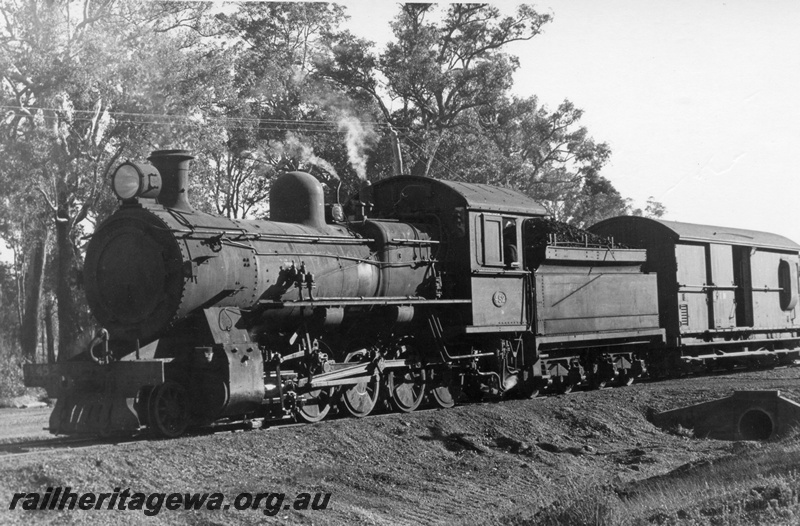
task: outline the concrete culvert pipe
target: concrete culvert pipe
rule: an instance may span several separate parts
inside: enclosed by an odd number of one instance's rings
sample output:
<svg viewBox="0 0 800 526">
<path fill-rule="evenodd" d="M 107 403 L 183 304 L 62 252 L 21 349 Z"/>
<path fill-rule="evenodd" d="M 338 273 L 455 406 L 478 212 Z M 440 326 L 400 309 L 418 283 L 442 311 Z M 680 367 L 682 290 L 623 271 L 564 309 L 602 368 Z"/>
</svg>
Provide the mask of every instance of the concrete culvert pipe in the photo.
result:
<svg viewBox="0 0 800 526">
<path fill-rule="evenodd" d="M 750 409 L 742 414 L 739 420 L 739 432 L 743 440 L 768 440 L 772 435 L 774 430 L 774 426 L 772 418 L 768 413 L 760 409 Z"/>
</svg>

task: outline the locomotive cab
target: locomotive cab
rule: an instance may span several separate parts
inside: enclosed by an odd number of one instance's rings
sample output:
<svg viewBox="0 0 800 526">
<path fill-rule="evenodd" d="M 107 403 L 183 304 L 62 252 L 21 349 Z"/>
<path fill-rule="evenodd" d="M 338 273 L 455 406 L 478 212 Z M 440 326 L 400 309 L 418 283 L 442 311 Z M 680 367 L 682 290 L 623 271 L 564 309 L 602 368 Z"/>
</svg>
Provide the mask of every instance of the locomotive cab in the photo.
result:
<svg viewBox="0 0 800 526">
<path fill-rule="evenodd" d="M 520 247 L 522 243 L 521 225 L 525 219 L 546 216 L 546 211 L 540 204 L 513 190 L 478 184 L 438 180 L 423 177 L 401 176 L 378 181 L 371 186 L 372 213 L 379 218 L 397 218 L 404 220 L 439 224 L 441 229 L 439 256 L 445 298 L 470 300 L 469 308 L 463 310 L 459 323 L 450 325 L 447 331 L 465 334 L 498 333 L 513 333 L 528 330 L 525 284 L 528 271 L 524 269 Z"/>
</svg>

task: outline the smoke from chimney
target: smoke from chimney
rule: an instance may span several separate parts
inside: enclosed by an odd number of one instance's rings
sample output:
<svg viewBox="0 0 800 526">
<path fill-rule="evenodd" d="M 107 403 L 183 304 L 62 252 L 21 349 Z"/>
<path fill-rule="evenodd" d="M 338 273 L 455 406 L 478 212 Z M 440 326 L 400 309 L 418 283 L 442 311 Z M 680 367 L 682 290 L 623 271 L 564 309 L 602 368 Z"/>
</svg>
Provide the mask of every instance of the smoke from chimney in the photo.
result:
<svg viewBox="0 0 800 526">
<path fill-rule="evenodd" d="M 287 154 L 298 157 L 302 163 L 312 164 L 323 170 L 338 181 L 340 178 L 333 166 L 330 163 L 319 157 L 314 152 L 313 147 L 305 143 L 293 133 L 287 132 L 285 141 L 282 146 L 282 151 Z"/>
<path fill-rule="evenodd" d="M 342 114 L 337 123 L 339 131 L 345 133 L 345 140 L 349 162 L 361 181 L 367 181 L 366 170 L 367 157 L 366 151 L 374 135 L 374 131 L 370 128 L 365 128 L 362 123 L 355 116 L 348 114 Z"/>
</svg>

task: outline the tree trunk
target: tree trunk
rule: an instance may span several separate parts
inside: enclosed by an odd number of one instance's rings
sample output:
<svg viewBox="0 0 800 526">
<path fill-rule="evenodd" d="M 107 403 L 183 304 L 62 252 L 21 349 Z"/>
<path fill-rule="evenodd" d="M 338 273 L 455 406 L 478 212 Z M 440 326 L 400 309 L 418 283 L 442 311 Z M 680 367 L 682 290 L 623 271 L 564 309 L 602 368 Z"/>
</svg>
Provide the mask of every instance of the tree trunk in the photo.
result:
<svg viewBox="0 0 800 526">
<path fill-rule="evenodd" d="M 35 362 L 39 336 L 39 324 L 41 309 L 41 299 L 44 282 L 48 235 L 49 231 L 45 230 L 42 238 L 36 241 L 32 250 L 32 255 L 26 278 L 28 282 L 26 288 L 25 309 L 20 330 L 20 342 L 23 354 L 28 360 Z"/>
<path fill-rule="evenodd" d="M 58 348 L 59 356 L 69 356 L 71 346 L 75 343 L 80 332 L 80 319 L 77 310 L 72 282 L 75 266 L 75 260 L 70 233 L 68 214 L 65 207 L 59 207 L 56 223 L 56 244 L 58 252 L 57 274 L 56 278 L 57 284 L 56 288 L 57 310 L 59 327 Z"/>
<path fill-rule="evenodd" d="M 22 271 L 22 266 L 19 260 L 19 253 L 16 245 L 13 249 L 13 261 L 15 272 L 15 278 L 17 289 L 17 314 L 19 326 L 21 327 L 24 319 L 24 299 L 25 297 L 23 281 L 21 277 Z"/>
<path fill-rule="evenodd" d="M 40 318 L 40 328 L 39 332 L 40 336 L 39 348 L 41 348 L 42 352 L 42 357 L 43 363 L 47 363 L 46 348 L 46 331 L 44 318 Z M 37 363 L 39 363 L 38 360 L 37 358 Z"/>
<path fill-rule="evenodd" d="M 44 321 L 46 341 L 47 357 L 47 363 L 56 363 L 56 356 L 53 329 L 53 305 L 52 301 L 47 301 L 45 305 Z"/>
</svg>

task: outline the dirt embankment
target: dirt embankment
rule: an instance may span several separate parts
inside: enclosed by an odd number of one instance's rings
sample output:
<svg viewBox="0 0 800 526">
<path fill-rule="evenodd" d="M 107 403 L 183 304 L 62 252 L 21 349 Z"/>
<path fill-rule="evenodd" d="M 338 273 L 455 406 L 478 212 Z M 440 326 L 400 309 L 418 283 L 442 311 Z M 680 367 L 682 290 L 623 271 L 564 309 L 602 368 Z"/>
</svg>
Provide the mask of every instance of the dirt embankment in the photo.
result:
<svg viewBox="0 0 800 526">
<path fill-rule="evenodd" d="M 115 523 L 136 524 L 143 522 L 193 524 L 254 524 L 262 522 L 320 524 L 410 524 L 495 523 L 530 520 L 543 508 L 572 491 L 586 491 L 658 477 L 684 465 L 717 459 L 742 449 L 741 443 L 693 439 L 659 430 L 645 419 L 649 410 L 664 410 L 726 396 L 735 390 L 778 389 L 788 398 L 800 401 L 800 367 L 645 384 L 524 401 L 467 405 L 448 410 L 386 415 L 364 419 L 333 419 L 316 425 L 198 435 L 175 440 L 145 440 L 73 451 L 63 449 L 44 454 L 0 457 L 1 522 Z M 286 506 L 300 493 L 331 493 L 327 510 L 280 509 L 274 516 L 264 515 L 265 501 L 255 510 L 170 510 L 165 506 L 152 518 L 137 510 L 41 511 L 7 510 L 14 492 L 42 492 L 58 485 L 82 492 L 110 493 L 130 488 L 130 493 L 222 493 L 229 505 L 239 493 L 286 493 Z"/>
</svg>

